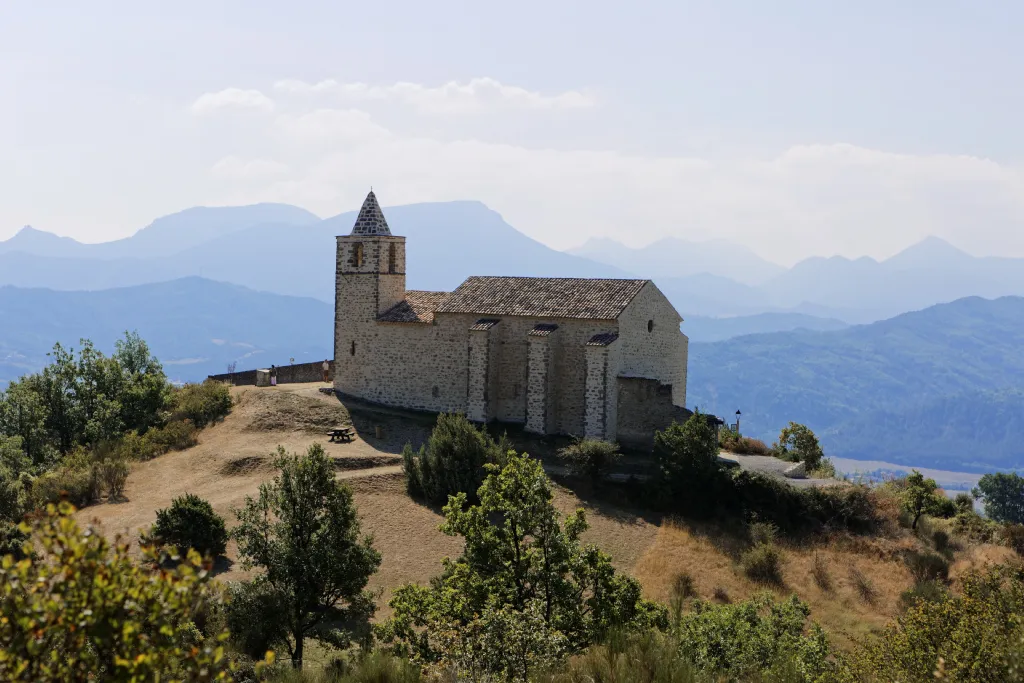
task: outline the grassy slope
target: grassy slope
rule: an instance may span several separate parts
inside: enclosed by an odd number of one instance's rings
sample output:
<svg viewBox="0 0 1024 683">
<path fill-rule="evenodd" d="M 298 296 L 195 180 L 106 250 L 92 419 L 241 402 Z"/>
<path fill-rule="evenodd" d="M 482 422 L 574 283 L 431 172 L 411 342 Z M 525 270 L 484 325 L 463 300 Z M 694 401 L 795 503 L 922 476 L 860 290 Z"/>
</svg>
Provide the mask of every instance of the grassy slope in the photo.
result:
<svg viewBox="0 0 1024 683">
<path fill-rule="evenodd" d="M 226 421 L 202 432 L 199 446 L 137 465 L 130 476 L 124 502 L 97 505 L 80 511 L 81 518 L 98 521 L 106 534 L 122 532 L 136 539 L 138 530 L 153 524 L 156 510 L 166 506 L 174 497 L 190 491 L 210 500 L 216 510 L 232 523 L 231 511 L 275 474 L 268 455 L 279 444 L 294 452 L 322 439 L 322 427 L 351 420 L 360 435 L 352 444 L 323 444 L 339 466 L 339 475 L 352 486 L 363 525 L 383 555 L 383 565 L 370 586 L 383 589 L 380 616 L 387 616 L 386 601 L 392 588 L 407 581 L 424 582 L 439 571 L 442 557 L 460 553 L 460 540 L 439 533 L 440 511 L 415 502 L 406 495 L 397 453 L 407 440 L 417 444 L 428 435 L 424 423 L 393 416 L 353 417 L 334 400 L 317 393 L 315 385 L 286 385 L 273 389 L 235 388 L 236 406 Z M 716 588 L 723 588 L 731 600 L 741 600 L 764 588 L 744 578 L 735 565 L 742 543 L 719 528 L 662 520 L 609 504 L 592 502 L 563 486 L 556 486 L 556 504 L 564 513 L 584 505 L 591 525 L 586 537 L 611 554 L 620 569 L 636 574 L 650 597 L 667 601 L 671 584 L 681 571 L 692 574 L 700 597 L 712 600 Z M 785 586 L 775 589 L 780 595 L 797 594 L 812 605 L 812 614 L 842 646 L 879 627 L 896 613 L 899 594 L 912 583 L 898 556 L 901 549 L 919 545 L 906 531 L 895 527 L 879 538 L 833 538 L 817 546 L 783 546 Z M 832 591 L 822 591 L 810 577 L 811 562 L 816 551 L 825 557 L 835 584 Z M 875 600 L 864 602 L 852 586 L 848 569 L 855 564 L 870 578 L 876 590 Z M 968 549 L 958 555 L 961 567 L 1002 555 L 1003 549 Z M 237 563 L 233 542 L 228 549 L 229 562 L 220 568 L 221 580 L 237 580 L 247 575 Z M 384 426 L 383 440 L 373 437 L 376 424 Z M 527 450 L 545 448 L 540 442 L 519 445 Z"/>
</svg>

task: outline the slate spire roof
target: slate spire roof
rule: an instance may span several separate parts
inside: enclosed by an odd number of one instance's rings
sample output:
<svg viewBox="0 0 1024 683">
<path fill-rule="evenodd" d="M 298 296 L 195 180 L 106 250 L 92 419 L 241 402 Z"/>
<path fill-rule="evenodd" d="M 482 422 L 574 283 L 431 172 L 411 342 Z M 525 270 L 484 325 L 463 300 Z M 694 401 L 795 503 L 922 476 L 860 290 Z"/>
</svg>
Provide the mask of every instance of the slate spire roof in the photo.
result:
<svg viewBox="0 0 1024 683">
<path fill-rule="evenodd" d="M 389 227 L 372 189 L 364 201 L 350 235 L 391 235 Z"/>
</svg>

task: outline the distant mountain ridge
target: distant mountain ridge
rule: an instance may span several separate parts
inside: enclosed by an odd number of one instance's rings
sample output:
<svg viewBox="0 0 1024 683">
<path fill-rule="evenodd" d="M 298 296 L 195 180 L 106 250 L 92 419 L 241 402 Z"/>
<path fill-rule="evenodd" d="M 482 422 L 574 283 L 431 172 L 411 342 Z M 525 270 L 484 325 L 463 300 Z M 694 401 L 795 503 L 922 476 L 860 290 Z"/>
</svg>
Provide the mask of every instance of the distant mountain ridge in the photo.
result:
<svg viewBox="0 0 1024 683">
<path fill-rule="evenodd" d="M 23 374 L 37 371 L 49 361 L 46 356 L 55 342 L 78 349 L 81 337 L 90 339 L 107 353 L 126 330 L 137 330 L 149 344 L 172 380 L 193 381 L 224 371 L 228 363 L 237 361 L 239 369 L 288 363 L 293 356 L 298 363 L 333 357 L 333 306 L 313 299 L 281 296 L 198 278 L 186 278 L 173 281 L 92 292 L 62 292 L 50 290 L 0 287 L 0 383 L 0 389 Z"/>
<path fill-rule="evenodd" d="M 516 230 L 479 201 L 410 204 L 384 208 L 394 232 L 409 238 L 409 288 L 450 290 L 470 275 L 514 275 L 594 277 L 640 277 L 653 278 L 685 318 L 728 318 L 778 314 L 750 327 L 750 332 L 792 328 L 778 322 L 792 315 L 812 316 L 826 321 L 806 321 L 809 329 L 831 329 L 830 319 L 852 324 L 866 323 L 968 296 L 1024 295 L 1024 258 L 976 258 L 937 238 L 929 238 L 886 260 L 810 257 L 787 270 L 727 241 L 690 242 L 669 238 L 636 250 L 607 239 L 596 239 L 568 252 L 558 252 Z M 280 294 L 333 301 L 335 235 L 348 233 L 356 215 L 354 210 L 323 220 L 300 208 L 279 203 L 235 207 L 199 207 L 161 218 L 129 238 L 101 244 L 84 244 L 29 228 L 0 244 L 0 284 L 76 291 L 131 286 L 193 276 L 204 277 Z"/>
<path fill-rule="evenodd" d="M 1005 297 L 992 300 L 970 297 L 871 324 L 828 332 L 795 331 L 737 337 L 720 343 L 691 343 L 687 399 L 692 404 L 719 415 L 742 409 L 744 432 L 771 441 L 788 421 L 803 422 L 820 434 L 828 452 L 838 456 L 914 464 L 942 469 L 979 471 L 995 468 L 1024 467 L 1024 412 L 1013 417 L 1024 383 L 1024 297 Z"/>
</svg>

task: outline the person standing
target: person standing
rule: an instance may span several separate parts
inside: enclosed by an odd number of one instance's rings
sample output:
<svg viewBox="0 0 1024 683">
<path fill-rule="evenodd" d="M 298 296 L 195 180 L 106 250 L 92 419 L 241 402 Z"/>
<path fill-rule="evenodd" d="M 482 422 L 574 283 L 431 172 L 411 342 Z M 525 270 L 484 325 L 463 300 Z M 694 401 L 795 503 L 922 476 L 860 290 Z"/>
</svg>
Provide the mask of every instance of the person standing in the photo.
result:
<svg viewBox="0 0 1024 683">
<path fill-rule="evenodd" d="M 270 380 L 271 386 L 277 386 L 277 371 L 276 366 L 272 365 L 270 371 Z"/>
<path fill-rule="evenodd" d="M 323 382 L 329 382 L 329 374 L 330 366 L 329 362 L 326 358 L 322 363 L 323 378 Z"/>
</svg>

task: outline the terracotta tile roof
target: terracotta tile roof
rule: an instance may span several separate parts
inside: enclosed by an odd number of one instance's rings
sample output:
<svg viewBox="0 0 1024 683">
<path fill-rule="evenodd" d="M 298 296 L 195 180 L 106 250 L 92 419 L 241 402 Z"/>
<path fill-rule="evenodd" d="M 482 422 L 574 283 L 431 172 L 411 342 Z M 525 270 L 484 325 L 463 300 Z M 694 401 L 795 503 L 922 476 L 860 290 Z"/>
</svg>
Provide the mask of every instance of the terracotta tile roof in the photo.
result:
<svg viewBox="0 0 1024 683">
<path fill-rule="evenodd" d="M 507 277 L 476 276 L 468 278 L 437 307 L 437 313 L 476 313 L 486 315 L 615 320 L 648 280 Z"/>
<path fill-rule="evenodd" d="M 618 334 L 610 332 L 608 333 L 600 333 L 595 335 L 587 342 L 586 346 L 607 346 L 618 340 Z"/>
<path fill-rule="evenodd" d="M 534 326 L 534 327 L 528 334 L 528 336 L 541 337 L 546 337 L 559 328 L 557 324 L 541 323 Z"/>
<path fill-rule="evenodd" d="M 397 323 L 432 323 L 437 306 L 450 294 L 446 292 L 436 292 L 411 290 L 406 292 L 406 297 L 404 301 L 400 302 L 377 317 L 378 322 Z"/>
<path fill-rule="evenodd" d="M 501 321 L 497 319 L 485 319 L 487 318 L 479 320 L 469 328 L 472 331 L 488 331 Z"/>
</svg>

